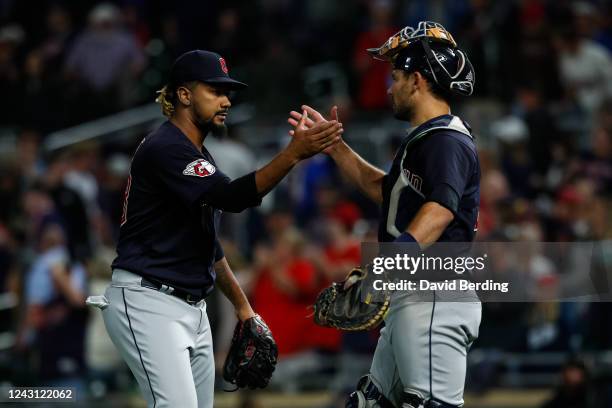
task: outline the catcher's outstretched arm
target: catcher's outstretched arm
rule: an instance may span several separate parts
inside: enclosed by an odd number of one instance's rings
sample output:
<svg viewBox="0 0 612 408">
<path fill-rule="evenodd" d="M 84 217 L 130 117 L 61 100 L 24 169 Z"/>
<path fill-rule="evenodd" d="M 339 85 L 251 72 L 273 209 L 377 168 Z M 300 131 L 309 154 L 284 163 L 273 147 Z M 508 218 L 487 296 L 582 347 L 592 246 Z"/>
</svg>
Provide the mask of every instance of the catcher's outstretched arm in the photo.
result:
<svg viewBox="0 0 612 408">
<path fill-rule="evenodd" d="M 346 177 L 362 191 L 365 195 L 378 204 L 382 204 L 382 183 L 385 173 L 365 160 L 345 143 L 341 141 L 330 150 L 330 155 L 341 170 L 342 174 Z"/>
<path fill-rule="evenodd" d="M 382 183 L 385 173 L 380 169 L 369 163 L 353 150 L 341 139 L 340 142 L 332 145 L 324 150 L 336 163 L 344 176 L 360 189 L 365 195 L 378 204 L 382 204 Z M 303 112 L 307 113 L 308 117 L 304 118 L 302 113 L 295 111 L 291 111 L 288 119 L 288 123 L 296 127 L 300 124 L 307 128 L 324 123 L 329 122 L 318 111 L 307 105 L 302 106 Z M 333 106 L 330 113 L 330 120 L 338 120 L 337 106 Z M 289 131 L 290 135 L 295 136 L 294 131 Z"/>
<path fill-rule="evenodd" d="M 222 259 L 216 262 L 214 266 L 217 277 L 216 282 L 219 288 L 233 305 L 240 321 L 244 321 L 256 315 L 255 314 L 247 298 L 239 284 L 225 257 L 222 258 Z"/>
</svg>

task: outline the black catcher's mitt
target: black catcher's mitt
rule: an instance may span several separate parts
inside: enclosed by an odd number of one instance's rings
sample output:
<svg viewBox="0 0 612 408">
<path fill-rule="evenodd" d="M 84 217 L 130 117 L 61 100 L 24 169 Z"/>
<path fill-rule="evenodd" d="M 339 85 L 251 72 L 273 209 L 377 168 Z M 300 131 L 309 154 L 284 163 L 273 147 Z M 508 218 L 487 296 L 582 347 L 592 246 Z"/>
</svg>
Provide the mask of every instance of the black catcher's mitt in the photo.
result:
<svg viewBox="0 0 612 408">
<path fill-rule="evenodd" d="M 226 381 L 235 385 L 239 388 L 263 388 L 267 386 L 277 363 L 278 349 L 270 330 L 261 317 L 257 315 L 243 322 L 238 322 L 235 329 L 230 349 L 223 368 L 223 377 Z"/>
<path fill-rule="evenodd" d="M 314 319 L 316 324 L 327 327 L 334 327 L 342 330 L 351 331 L 368 330 L 380 325 L 389 307 L 390 299 L 388 293 L 382 293 L 382 298 L 380 302 L 372 302 L 372 293 L 364 293 L 364 280 L 367 275 L 367 269 L 354 268 L 342 282 L 336 282 L 322 291 L 318 296 L 314 305 Z"/>
</svg>

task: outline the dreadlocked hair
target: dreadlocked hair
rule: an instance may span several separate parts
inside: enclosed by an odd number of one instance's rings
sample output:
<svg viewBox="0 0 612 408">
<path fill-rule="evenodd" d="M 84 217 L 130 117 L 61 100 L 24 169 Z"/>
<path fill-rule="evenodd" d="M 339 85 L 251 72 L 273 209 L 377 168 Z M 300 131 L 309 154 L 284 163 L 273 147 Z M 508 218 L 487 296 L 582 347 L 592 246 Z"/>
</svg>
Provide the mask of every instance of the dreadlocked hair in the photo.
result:
<svg viewBox="0 0 612 408">
<path fill-rule="evenodd" d="M 165 85 L 161 90 L 157 91 L 158 96 L 155 100 L 155 102 L 160 104 L 162 108 L 163 115 L 169 118 L 173 116 L 175 109 L 175 105 L 174 107 L 176 97 L 174 92 L 169 89 L 168 85 Z"/>
<path fill-rule="evenodd" d="M 161 90 L 157 91 L 158 96 L 154 101 L 162 105 L 162 112 L 166 117 L 170 118 L 174 115 L 175 111 L 176 104 L 178 103 L 177 90 L 181 87 L 185 87 L 190 90 L 193 91 L 199 81 L 192 81 L 177 85 L 169 84 L 165 85 Z"/>
</svg>

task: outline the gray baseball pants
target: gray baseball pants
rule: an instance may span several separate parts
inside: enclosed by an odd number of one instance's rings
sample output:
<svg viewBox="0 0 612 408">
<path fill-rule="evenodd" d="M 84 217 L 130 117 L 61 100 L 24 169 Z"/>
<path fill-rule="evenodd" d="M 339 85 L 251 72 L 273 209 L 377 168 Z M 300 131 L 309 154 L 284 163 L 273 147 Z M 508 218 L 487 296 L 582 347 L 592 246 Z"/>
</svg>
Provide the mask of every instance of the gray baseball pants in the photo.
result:
<svg viewBox="0 0 612 408">
<path fill-rule="evenodd" d="M 467 353 L 473 341 L 477 338 L 481 319 L 481 304 L 475 292 L 471 291 L 459 292 L 430 291 L 426 293 L 410 293 L 392 297 L 390 309 L 385 319 L 385 326 L 381 332 L 370 370 L 373 381 L 380 391 L 396 406 L 401 406 L 402 392 L 416 394 L 426 400 L 432 397 L 451 405 L 463 406 L 463 400 Z"/>
<path fill-rule="evenodd" d="M 215 371 L 211 331 L 206 311 L 206 305 L 203 300 L 195 305 L 191 305 L 178 298 L 159 291 L 141 286 L 141 277 L 126 270 L 113 270 L 112 281 L 105 293 L 108 304 L 102 311 L 105 325 L 109 335 L 120 354 L 134 375 L 150 408 L 174 407 L 189 408 L 213 408 L 213 401 Z"/>
</svg>

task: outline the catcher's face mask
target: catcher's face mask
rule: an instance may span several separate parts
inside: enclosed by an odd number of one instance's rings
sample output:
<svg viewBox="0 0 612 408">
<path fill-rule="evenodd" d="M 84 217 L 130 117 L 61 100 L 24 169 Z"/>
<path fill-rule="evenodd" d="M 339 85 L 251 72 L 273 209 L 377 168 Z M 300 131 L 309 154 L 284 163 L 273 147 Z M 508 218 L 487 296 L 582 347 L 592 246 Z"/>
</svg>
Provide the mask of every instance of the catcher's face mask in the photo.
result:
<svg viewBox="0 0 612 408">
<path fill-rule="evenodd" d="M 460 50 L 451 34 L 439 23 L 425 21 L 419 23 L 416 29 L 408 26 L 389 38 L 381 47 L 368 49 L 367 52 L 375 58 L 384 61 L 391 62 L 395 68 L 405 70 L 410 72 L 418 70 L 445 91 L 466 96 L 472 94 L 475 80 L 474 70 L 466 54 Z"/>
<path fill-rule="evenodd" d="M 456 49 L 457 45 L 452 36 L 441 24 L 427 21 L 423 21 L 418 23 L 417 29 L 410 26 L 405 27 L 397 33 L 392 36 L 380 47 L 367 49 L 367 52 L 376 59 L 389 62 L 393 62 L 398 53 L 409 46 L 418 42 L 422 39 L 439 42 L 450 46 Z"/>
</svg>

